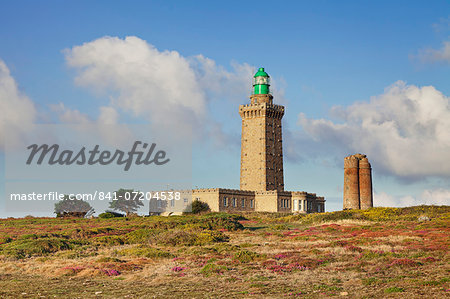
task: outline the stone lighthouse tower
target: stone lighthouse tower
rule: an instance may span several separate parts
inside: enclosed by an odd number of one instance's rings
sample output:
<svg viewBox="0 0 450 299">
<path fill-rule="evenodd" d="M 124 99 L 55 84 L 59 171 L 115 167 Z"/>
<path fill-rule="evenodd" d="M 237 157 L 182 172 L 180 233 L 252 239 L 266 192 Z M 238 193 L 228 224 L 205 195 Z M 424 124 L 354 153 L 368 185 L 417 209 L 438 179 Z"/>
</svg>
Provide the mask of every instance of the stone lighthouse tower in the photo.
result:
<svg viewBox="0 0 450 299">
<path fill-rule="evenodd" d="M 253 93 L 250 97 L 250 104 L 244 105 L 240 105 L 239 112 L 242 119 L 240 186 L 241 190 L 257 191 L 284 190 L 283 167 L 282 142 L 282 125 L 281 121 L 284 114 L 284 106 L 273 104 L 273 97 L 270 93 L 270 76 L 260 67 L 254 76 L 253 87 Z"/>
</svg>

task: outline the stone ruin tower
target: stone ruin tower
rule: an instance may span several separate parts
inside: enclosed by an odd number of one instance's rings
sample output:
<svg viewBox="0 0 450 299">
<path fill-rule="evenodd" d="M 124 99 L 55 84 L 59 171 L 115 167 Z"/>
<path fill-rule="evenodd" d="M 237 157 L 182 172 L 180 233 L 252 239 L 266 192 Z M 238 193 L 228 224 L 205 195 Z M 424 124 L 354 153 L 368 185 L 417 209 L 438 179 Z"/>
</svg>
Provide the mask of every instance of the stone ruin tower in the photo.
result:
<svg viewBox="0 0 450 299">
<path fill-rule="evenodd" d="M 371 166 L 366 156 L 362 154 L 349 155 L 344 160 L 344 188 L 343 209 L 367 209 L 373 207 L 372 177 L 371 176 Z"/>
</svg>

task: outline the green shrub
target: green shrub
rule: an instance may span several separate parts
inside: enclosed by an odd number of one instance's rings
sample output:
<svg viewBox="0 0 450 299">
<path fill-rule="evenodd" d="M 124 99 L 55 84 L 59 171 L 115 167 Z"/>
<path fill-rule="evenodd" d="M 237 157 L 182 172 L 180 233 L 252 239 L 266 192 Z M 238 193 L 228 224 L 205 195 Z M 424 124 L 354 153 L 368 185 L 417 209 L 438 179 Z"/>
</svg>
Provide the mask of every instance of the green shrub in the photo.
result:
<svg viewBox="0 0 450 299">
<path fill-rule="evenodd" d="M 225 229 L 231 231 L 241 230 L 245 228 L 239 221 L 242 217 L 238 215 L 232 215 L 224 213 L 212 213 L 198 218 L 196 222 L 201 224 L 203 228 L 214 230 L 221 229 Z"/>
<path fill-rule="evenodd" d="M 55 252 L 54 255 L 62 259 L 76 259 L 94 256 L 97 256 L 98 254 L 97 250 L 99 249 L 95 246 L 87 245 L 83 246 L 76 246 L 74 249 Z"/>
<path fill-rule="evenodd" d="M 197 233 L 197 238 L 195 244 L 196 245 L 203 245 L 221 242 L 227 242 L 229 239 L 229 237 L 219 231 L 208 230 L 204 230 Z"/>
<path fill-rule="evenodd" d="M 77 228 L 71 231 L 70 236 L 72 238 L 79 238 L 88 239 L 94 236 L 98 235 L 107 234 L 115 230 L 114 228 L 106 227 L 96 227 L 98 228 L 86 229 L 81 229 Z"/>
<path fill-rule="evenodd" d="M 125 243 L 124 239 L 120 236 L 114 235 L 111 235 L 107 236 L 102 236 L 94 238 L 92 242 L 97 244 L 104 245 L 111 245 L 109 246 L 121 245 L 125 244 Z"/>
<path fill-rule="evenodd" d="M 120 213 L 112 211 L 107 211 L 98 215 L 99 218 L 105 218 L 103 219 L 111 218 L 124 217 L 124 215 Z"/>
<path fill-rule="evenodd" d="M 27 240 L 38 239 L 38 236 L 35 234 L 24 234 L 26 235 L 22 235 L 17 239 L 22 240 Z"/>
<path fill-rule="evenodd" d="M 241 249 L 238 245 L 234 245 L 227 243 L 217 243 L 211 248 L 215 251 L 220 254 L 224 254 L 231 253 L 241 250 Z"/>
<path fill-rule="evenodd" d="M 215 243 L 220 242 L 225 242 L 229 239 L 226 235 L 219 231 L 207 230 L 198 230 L 194 231 L 186 230 L 174 229 L 162 233 L 153 237 L 152 242 L 158 244 L 162 245 L 179 246 L 186 246 L 203 245 Z"/>
<path fill-rule="evenodd" d="M 149 229 L 145 228 L 143 229 L 138 229 L 131 232 L 126 235 L 127 243 L 131 244 L 135 244 L 142 243 L 142 244 L 149 243 L 150 239 L 154 236 L 161 232 L 160 231 L 159 229 Z"/>
<path fill-rule="evenodd" d="M 275 230 L 287 230 L 290 228 L 285 224 L 274 224 L 276 225 L 272 225 L 271 224 L 270 229 Z"/>
<path fill-rule="evenodd" d="M 94 235 L 102 234 L 106 234 L 111 232 L 115 230 L 114 228 L 108 227 L 97 227 L 99 228 L 94 228 L 90 230 L 88 230 L 89 234 Z"/>
<path fill-rule="evenodd" d="M 152 258 L 171 258 L 174 256 L 170 253 L 156 248 L 140 245 L 138 245 L 138 246 L 130 248 L 123 249 L 115 251 L 116 254 L 123 256 L 141 257 Z"/>
<path fill-rule="evenodd" d="M 72 249 L 77 242 L 59 238 L 45 238 L 43 239 L 34 239 L 18 240 L 5 244 L 2 251 L 5 255 L 10 256 L 17 258 L 23 258 L 35 255 L 40 256 L 56 252 L 61 250 L 65 250 Z"/>
<path fill-rule="evenodd" d="M 200 272 L 206 276 L 210 276 L 212 274 L 221 274 L 228 270 L 228 269 L 226 266 L 214 264 L 212 263 L 208 263 L 202 268 Z"/>
<path fill-rule="evenodd" d="M 233 257 L 233 259 L 242 263 L 247 263 L 252 261 L 259 257 L 259 254 L 256 253 L 251 251 L 246 250 L 243 250 L 236 252 Z"/>
<path fill-rule="evenodd" d="M 188 246 L 192 246 L 196 244 L 197 238 L 197 234 L 193 232 L 183 230 L 175 229 L 174 230 L 170 230 L 159 235 L 155 237 L 155 243 L 162 245 L 178 246 L 181 245 Z"/>
<path fill-rule="evenodd" d="M 210 211 L 210 208 L 208 204 L 204 202 L 198 200 L 194 200 L 186 210 L 190 212 L 185 212 L 185 214 L 197 214 L 204 213 Z"/>
<path fill-rule="evenodd" d="M 244 228 L 241 223 L 239 223 L 240 216 L 223 213 L 211 213 L 199 216 L 190 215 L 166 217 L 160 216 L 154 216 L 146 218 L 140 218 L 139 222 L 144 223 L 139 228 L 155 229 L 166 230 L 178 228 L 179 229 L 209 229 L 211 230 L 224 229 L 232 231 L 236 230 L 240 230 Z"/>
</svg>

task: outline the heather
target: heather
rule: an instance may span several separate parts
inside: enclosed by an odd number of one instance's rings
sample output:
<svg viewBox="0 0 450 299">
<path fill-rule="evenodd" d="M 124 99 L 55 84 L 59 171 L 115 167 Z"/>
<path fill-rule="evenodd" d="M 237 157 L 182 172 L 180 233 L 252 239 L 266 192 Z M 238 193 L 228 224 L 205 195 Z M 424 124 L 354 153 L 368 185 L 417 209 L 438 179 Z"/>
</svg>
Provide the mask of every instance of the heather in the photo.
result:
<svg viewBox="0 0 450 299">
<path fill-rule="evenodd" d="M 316 298 L 338 297 L 361 298 L 444 298 L 450 295 L 449 264 L 450 206 L 420 206 L 405 208 L 377 208 L 303 215 L 259 213 L 232 215 L 221 213 L 164 217 L 132 217 L 81 219 L 45 218 L 0 219 L 0 297 L 12 297 L 18 293 L 26 293 L 31 297 L 49 296 L 88 297 L 102 296 L 119 297 L 217 297 L 268 298 L 293 297 Z"/>
</svg>

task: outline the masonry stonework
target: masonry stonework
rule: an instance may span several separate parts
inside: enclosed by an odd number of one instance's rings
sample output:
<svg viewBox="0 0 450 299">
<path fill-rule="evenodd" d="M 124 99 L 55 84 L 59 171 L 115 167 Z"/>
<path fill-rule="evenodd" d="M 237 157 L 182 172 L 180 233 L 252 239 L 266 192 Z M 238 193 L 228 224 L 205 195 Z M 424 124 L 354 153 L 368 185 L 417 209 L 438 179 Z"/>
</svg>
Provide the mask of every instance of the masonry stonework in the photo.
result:
<svg viewBox="0 0 450 299">
<path fill-rule="evenodd" d="M 344 158 L 344 186 L 343 209 L 367 209 L 373 207 L 373 194 L 372 187 L 371 166 L 366 156 L 361 154 L 355 154 Z"/>
<path fill-rule="evenodd" d="M 277 190 L 284 191 L 283 166 L 282 141 L 282 131 L 281 120 L 284 114 L 284 107 L 279 105 L 274 105 L 272 101 L 273 97 L 269 94 L 258 95 L 250 96 L 251 104 L 243 105 L 239 106 L 239 112 L 242 119 L 241 154 L 241 165 L 240 188 L 244 190 L 261 191 Z"/>
</svg>

